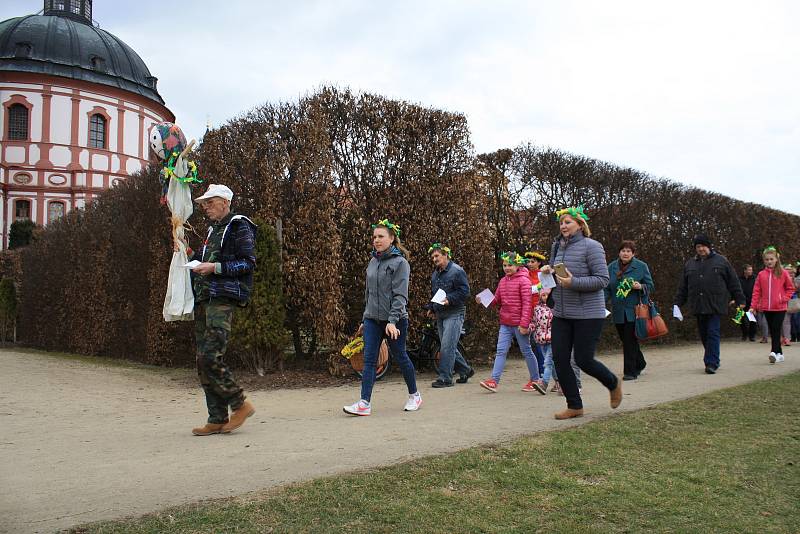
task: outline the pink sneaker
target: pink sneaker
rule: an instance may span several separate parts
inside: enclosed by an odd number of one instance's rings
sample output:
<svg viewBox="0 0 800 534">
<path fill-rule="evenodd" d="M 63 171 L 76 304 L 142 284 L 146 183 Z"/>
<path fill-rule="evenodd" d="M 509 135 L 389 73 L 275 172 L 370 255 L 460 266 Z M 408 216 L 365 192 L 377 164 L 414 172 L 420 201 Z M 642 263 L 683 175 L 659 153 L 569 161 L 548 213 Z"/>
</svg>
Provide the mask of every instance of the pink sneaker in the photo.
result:
<svg viewBox="0 0 800 534">
<path fill-rule="evenodd" d="M 343 411 L 348 414 L 352 415 L 361 416 L 369 416 L 371 413 L 371 405 L 366 401 L 362 399 L 355 403 L 354 404 L 343 407 Z"/>
<path fill-rule="evenodd" d="M 492 392 L 497 392 L 498 385 L 496 381 L 495 380 L 490 378 L 491 379 L 485 380 L 480 382 L 480 386 Z"/>
</svg>

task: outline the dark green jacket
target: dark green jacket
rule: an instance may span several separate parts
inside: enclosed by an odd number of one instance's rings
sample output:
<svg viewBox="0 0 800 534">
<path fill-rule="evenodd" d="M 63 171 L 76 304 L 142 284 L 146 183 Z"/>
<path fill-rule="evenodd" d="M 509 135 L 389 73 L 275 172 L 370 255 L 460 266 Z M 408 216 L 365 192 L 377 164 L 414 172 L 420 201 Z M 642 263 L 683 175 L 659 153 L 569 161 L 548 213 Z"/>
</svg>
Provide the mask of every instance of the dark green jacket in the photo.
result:
<svg viewBox="0 0 800 534">
<path fill-rule="evenodd" d="M 616 295 L 619 283 L 626 278 L 630 278 L 646 287 L 651 296 L 654 290 L 654 283 L 648 265 L 644 262 L 634 257 L 621 279 L 616 278 L 621 266 L 619 258 L 608 265 L 610 280 L 609 284 L 605 289 L 605 295 L 607 302 L 610 298 L 612 317 L 614 323 L 635 322 L 635 307 L 644 296 L 642 290 L 631 290 L 626 298 L 620 300 Z"/>
</svg>

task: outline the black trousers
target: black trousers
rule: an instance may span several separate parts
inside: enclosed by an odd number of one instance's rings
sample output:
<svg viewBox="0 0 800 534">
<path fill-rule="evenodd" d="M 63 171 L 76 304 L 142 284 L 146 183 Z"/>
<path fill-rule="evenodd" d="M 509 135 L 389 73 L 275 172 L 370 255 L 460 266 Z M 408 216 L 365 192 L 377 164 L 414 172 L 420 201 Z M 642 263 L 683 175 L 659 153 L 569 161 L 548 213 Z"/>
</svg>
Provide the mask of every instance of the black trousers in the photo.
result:
<svg viewBox="0 0 800 534">
<path fill-rule="evenodd" d="M 615 325 L 623 345 L 624 364 L 623 371 L 625 375 L 637 377 L 647 365 L 642 352 L 637 338 L 635 334 L 635 323 L 626 321 L 625 323 Z"/>
<path fill-rule="evenodd" d="M 603 364 L 595 359 L 595 349 L 603 328 L 604 319 L 568 319 L 553 317 L 551 332 L 551 343 L 553 355 L 560 386 L 566 398 L 568 408 L 579 409 L 583 407 L 575 375 L 569 359 L 574 355 L 575 364 L 587 374 L 597 379 L 609 390 L 616 388 L 619 379 Z"/>
<path fill-rule="evenodd" d="M 743 317 L 741 321 L 740 326 L 742 333 L 742 340 L 750 339 L 751 341 L 755 339 L 758 323 L 750 321 L 747 317 Z"/>
<path fill-rule="evenodd" d="M 782 327 L 786 311 L 763 311 L 768 325 L 771 341 L 771 351 L 777 354 L 782 354 L 782 347 L 781 343 L 782 333 Z"/>
</svg>

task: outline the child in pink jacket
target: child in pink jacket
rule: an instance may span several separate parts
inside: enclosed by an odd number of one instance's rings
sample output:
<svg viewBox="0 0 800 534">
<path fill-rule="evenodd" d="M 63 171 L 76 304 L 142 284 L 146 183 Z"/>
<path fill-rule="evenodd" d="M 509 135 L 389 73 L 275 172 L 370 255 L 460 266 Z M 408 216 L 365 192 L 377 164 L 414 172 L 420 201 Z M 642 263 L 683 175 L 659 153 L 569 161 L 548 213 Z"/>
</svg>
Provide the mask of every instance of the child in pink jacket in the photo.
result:
<svg viewBox="0 0 800 534">
<path fill-rule="evenodd" d="M 787 271 L 783 269 L 778 251 L 772 245 L 762 251 L 762 257 L 765 267 L 757 276 L 754 286 L 750 312 L 763 312 L 768 325 L 772 344 L 769 360 L 772 364 L 784 361 L 781 342 L 781 330 L 788 303 L 795 290 L 793 282 Z"/>
<path fill-rule="evenodd" d="M 491 306 L 496 306 L 499 310 L 500 327 L 498 334 L 497 349 L 491 378 L 480 382 L 481 386 L 492 392 L 496 392 L 505 365 L 507 354 L 512 342 L 512 337 L 516 339 L 528 367 L 530 378 L 529 382 L 523 387 L 523 391 L 535 391 L 544 396 L 546 389 L 540 377 L 537 360 L 530 343 L 529 330 L 532 312 L 531 302 L 532 292 L 528 270 L 524 267 L 526 259 L 513 252 L 507 252 L 502 255 L 505 276 L 501 279 L 496 289 Z"/>
</svg>

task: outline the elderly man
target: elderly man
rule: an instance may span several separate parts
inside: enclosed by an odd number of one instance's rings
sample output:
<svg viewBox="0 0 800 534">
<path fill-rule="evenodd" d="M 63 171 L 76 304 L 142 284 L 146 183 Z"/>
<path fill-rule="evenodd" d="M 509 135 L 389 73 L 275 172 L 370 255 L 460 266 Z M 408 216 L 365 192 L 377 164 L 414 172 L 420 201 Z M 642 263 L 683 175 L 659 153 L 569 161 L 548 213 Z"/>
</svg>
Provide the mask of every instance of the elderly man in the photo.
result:
<svg viewBox="0 0 800 534">
<path fill-rule="evenodd" d="M 721 317 L 726 314 L 730 304 L 736 303 L 742 309 L 745 305 L 745 298 L 735 271 L 726 258 L 714 251 L 710 239 L 703 234 L 698 234 L 693 239 L 696 255 L 692 258 L 686 261 L 679 287 L 673 303 L 680 307 L 688 301 L 696 317 L 701 340 L 705 350 L 704 355 L 705 373 L 714 375 L 720 366 L 720 335 Z M 735 299 L 729 302 L 730 295 Z"/>
<path fill-rule="evenodd" d="M 255 264 L 255 238 L 256 226 L 246 217 L 231 213 L 232 190 L 223 185 L 211 184 L 205 194 L 195 199 L 211 222 L 203 247 L 195 253 L 192 259 L 201 262 L 192 268 L 195 303 L 194 307 L 198 374 L 205 394 L 209 417 L 206 425 L 192 430 L 193 435 L 203 436 L 230 432 L 240 427 L 256 410 L 246 398 L 242 389 L 236 383 L 230 370 L 223 360 L 229 338 L 234 309 L 247 304 L 252 289 Z M 229 418 L 229 407 L 232 412 Z"/>
<path fill-rule="evenodd" d="M 459 373 L 458 383 L 465 383 L 475 373 L 458 350 L 458 343 L 465 317 L 466 300 L 470 293 L 467 277 L 464 269 L 451 260 L 451 252 L 449 248 L 439 243 L 435 243 L 427 250 L 435 267 L 431 279 L 431 293 L 433 297 L 440 289 L 446 294 L 443 303 L 429 302 L 430 314 L 435 316 L 440 343 L 440 357 L 437 380 L 432 383 L 432 387 L 439 388 L 454 386 L 452 378 L 454 371 Z"/>
</svg>

